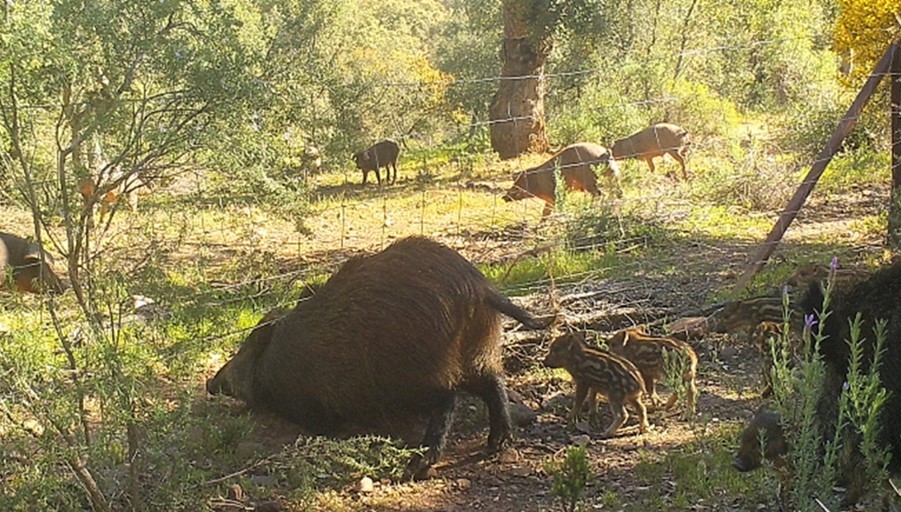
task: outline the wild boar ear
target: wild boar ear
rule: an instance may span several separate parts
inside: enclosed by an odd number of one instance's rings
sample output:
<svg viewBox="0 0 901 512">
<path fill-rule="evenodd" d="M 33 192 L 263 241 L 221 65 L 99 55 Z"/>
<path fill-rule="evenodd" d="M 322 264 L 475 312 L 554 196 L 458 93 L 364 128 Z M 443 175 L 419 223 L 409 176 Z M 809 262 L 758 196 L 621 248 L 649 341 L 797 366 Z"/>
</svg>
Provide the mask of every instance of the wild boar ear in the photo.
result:
<svg viewBox="0 0 901 512">
<path fill-rule="evenodd" d="M 25 254 L 23 256 L 23 260 L 31 262 L 40 262 L 42 259 L 42 254 L 43 252 L 38 244 L 30 243 L 27 246 Z"/>
<path fill-rule="evenodd" d="M 268 345 L 271 341 L 274 330 L 274 326 L 281 318 L 287 314 L 288 310 L 284 308 L 275 308 L 267 313 L 261 318 L 241 345 L 239 349 L 239 353 L 243 352 L 249 354 L 254 354 L 262 352 Z"/>
</svg>

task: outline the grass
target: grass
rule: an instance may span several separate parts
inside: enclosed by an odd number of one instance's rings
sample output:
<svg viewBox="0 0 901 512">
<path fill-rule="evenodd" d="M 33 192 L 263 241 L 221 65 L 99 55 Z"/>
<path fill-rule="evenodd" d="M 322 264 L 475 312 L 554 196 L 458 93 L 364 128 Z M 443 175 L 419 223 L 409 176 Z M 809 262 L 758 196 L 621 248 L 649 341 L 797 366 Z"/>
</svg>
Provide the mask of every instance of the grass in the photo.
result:
<svg viewBox="0 0 901 512">
<path fill-rule="evenodd" d="M 663 454 L 644 451 L 635 469 L 636 486 L 628 503 L 616 503 L 612 507 L 622 507 L 626 510 L 692 510 L 697 503 L 719 503 L 721 508 L 730 505 L 744 504 L 743 510 L 758 504 L 769 503 L 775 490 L 773 479 L 764 471 L 741 474 L 730 468 L 735 444 L 741 425 L 729 423 L 721 426 Z"/>
</svg>

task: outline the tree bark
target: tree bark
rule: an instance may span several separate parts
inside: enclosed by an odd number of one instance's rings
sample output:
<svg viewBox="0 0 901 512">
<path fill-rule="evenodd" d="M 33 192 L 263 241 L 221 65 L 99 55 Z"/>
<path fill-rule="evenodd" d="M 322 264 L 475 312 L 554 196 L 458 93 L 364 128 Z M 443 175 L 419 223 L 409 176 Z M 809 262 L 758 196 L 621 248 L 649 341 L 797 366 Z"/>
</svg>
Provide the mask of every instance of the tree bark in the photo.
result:
<svg viewBox="0 0 901 512">
<path fill-rule="evenodd" d="M 502 70 L 500 82 L 489 111 L 491 141 L 493 149 L 504 159 L 512 158 L 529 151 L 538 152 L 546 151 L 548 147 L 544 109 L 545 81 L 543 74 L 543 67 L 552 47 L 552 30 L 535 13 L 529 2 L 506 0 L 503 5 L 504 37 L 501 54 Z"/>
<path fill-rule="evenodd" d="M 898 80 L 901 73 L 901 50 L 896 43 L 893 47 L 894 54 L 892 60 L 891 70 L 889 76 L 891 82 L 890 103 L 892 138 L 892 155 L 891 172 L 892 178 L 891 193 L 888 222 L 887 245 L 893 253 L 901 253 L 901 81 Z"/>
</svg>

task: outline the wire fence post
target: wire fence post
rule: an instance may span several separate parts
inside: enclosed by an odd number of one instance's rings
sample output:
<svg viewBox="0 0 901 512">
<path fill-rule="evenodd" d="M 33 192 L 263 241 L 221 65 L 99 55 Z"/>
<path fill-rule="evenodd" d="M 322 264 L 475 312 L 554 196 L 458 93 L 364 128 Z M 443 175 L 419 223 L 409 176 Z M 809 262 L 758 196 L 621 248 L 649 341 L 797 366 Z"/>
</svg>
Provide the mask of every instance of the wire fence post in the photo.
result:
<svg viewBox="0 0 901 512">
<path fill-rule="evenodd" d="M 763 267 L 803 205 L 806 199 L 836 152 L 840 149 L 843 140 L 857 123 L 864 107 L 870 98 L 884 75 L 888 73 L 898 42 L 894 42 L 886 51 L 863 86 L 823 149 L 817 156 L 810 170 L 781 214 L 757 253 L 748 264 L 744 273 L 740 278 L 732 291 L 731 295 L 735 296 L 742 291 L 756 274 Z"/>
</svg>

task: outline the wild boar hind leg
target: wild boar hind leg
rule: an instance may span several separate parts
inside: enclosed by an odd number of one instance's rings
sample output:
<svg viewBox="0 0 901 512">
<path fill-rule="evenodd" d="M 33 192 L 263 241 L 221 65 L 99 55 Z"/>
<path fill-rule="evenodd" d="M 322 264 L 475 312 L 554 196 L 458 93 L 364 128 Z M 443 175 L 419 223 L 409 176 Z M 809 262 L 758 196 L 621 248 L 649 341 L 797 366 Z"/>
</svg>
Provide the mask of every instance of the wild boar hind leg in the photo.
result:
<svg viewBox="0 0 901 512">
<path fill-rule="evenodd" d="M 426 451 L 422 454 L 413 454 L 404 472 L 404 479 L 422 480 L 430 477 L 432 472 L 432 466 L 436 463 L 445 447 L 448 433 L 452 423 L 456 402 L 456 393 L 448 390 L 444 395 L 435 400 L 435 404 L 431 413 L 422 443 Z"/>
<path fill-rule="evenodd" d="M 488 451 L 493 452 L 500 450 L 511 437 L 512 428 L 509 412 L 509 402 L 505 385 L 502 378 L 497 373 L 486 373 L 468 381 L 465 385 L 466 390 L 483 400 L 488 408 L 490 429 L 488 439 Z"/>
</svg>

